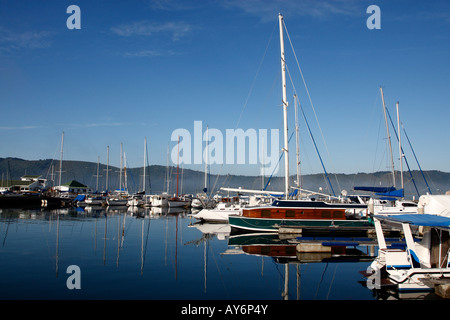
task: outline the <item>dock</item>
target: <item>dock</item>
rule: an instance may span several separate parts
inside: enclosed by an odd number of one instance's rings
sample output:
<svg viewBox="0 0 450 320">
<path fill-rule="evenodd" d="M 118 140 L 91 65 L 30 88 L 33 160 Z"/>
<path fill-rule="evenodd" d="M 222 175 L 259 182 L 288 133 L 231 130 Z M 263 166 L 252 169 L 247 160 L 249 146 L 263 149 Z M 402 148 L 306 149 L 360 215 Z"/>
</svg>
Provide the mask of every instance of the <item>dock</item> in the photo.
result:
<svg viewBox="0 0 450 320">
<path fill-rule="evenodd" d="M 14 194 L 10 195 L 0 195 L 0 208 L 22 208 L 26 209 L 39 208 L 61 208 L 70 207 L 74 205 L 72 199 L 69 198 L 45 196 L 40 194 Z"/>
</svg>

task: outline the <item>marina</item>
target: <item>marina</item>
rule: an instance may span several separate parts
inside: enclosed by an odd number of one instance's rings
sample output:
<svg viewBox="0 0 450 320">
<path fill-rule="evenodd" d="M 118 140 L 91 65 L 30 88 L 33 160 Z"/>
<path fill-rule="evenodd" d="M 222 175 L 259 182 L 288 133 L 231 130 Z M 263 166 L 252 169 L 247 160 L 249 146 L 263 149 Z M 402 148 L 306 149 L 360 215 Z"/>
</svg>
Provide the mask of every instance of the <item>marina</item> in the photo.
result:
<svg viewBox="0 0 450 320">
<path fill-rule="evenodd" d="M 348 230 L 338 232 L 324 228 L 305 228 L 301 234 L 274 232 L 241 232 L 232 228 L 229 223 L 216 223 L 198 222 L 191 209 L 167 207 L 121 206 L 74 207 L 53 209 L 45 208 L 0 208 L 0 234 L 2 241 L 0 252 L 2 279 L 1 300 L 68 299 L 199 300 L 337 300 L 446 299 L 445 292 L 440 295 L 429 289 L 404 291 L 395 289 L 392 284 L 375 287 L 373 281 L 375 275 L 370 272 L 371 264 L 376 262 L 380 246 L 378 236 L 373 232 Z M 404 248 L 409 240 L 405 241 L 404 234 L 388 227 L 389 232 L 385 232 L 381 247 Z M 66 268 L 76 265 L 81 269 L 81 289 L 68 290 L 67 281 L 70 275 Z M 448 259 L 444 249 L 443 258 Z"/>
<path fill-rule="evenodd" d="M 168 208 L 166 212 L 143 208 L 135 210 L 119 208 L 77 208 L 48 210 L 34 209 L 0 209 L 0 232 L 2 243 L 0 248 L 2 300 L 43 299 L 89 299 L 216 300 L 370 300 L 381 299 L 359 282 L 364 281 L 359 271 L 367 267 L 374 252 L 367 247 L 356 246 L 351 255 L 343 256 L 345 249 L 313 254 L 305 254 L 298 258 L 294 244 L 273 234 L 265 234 L 253 237 L 230 237 L 230 226 L 218 224 L 198 224 L 184 211 L 173 212 Z M 72 264 L 81 268 L 81 290 L 69 290 L 65 284 L 69 276 L 65 271 Z"/>
<path fill-rule="evenodd" d="M 97 159 L 95 175 L 87 171 L 87 162 L 71 163 L 70 175 L 65 168 L 64 152 L 65 134 L 62 130 L 59 162 L 53 158 L 34 165 L 12 158 L 2 159 L 2 180 L 0 186 L 0 274 L 0 300 L 155 300 L 210 301 L 267 300 L 286 301 L 337 300 L 341 301 L 382 300 L 450 300 L 450 191 L 444 191 L 449 181 L 433 187 L 439 194 L 432 194 L 430 186 L 413 150 L 418 167 L 414 178 L 402 145 L 402 130 L 412 148 L 400 119 L 399 102 L 396 103 L 397 125 L 393 122 L 386 105 L 383 88 L 379 87 L 383 111 L 389 172 L 381 172 L 391 180 L 384 186 L 381 180 L 359 179 L 372 185 L 359 186 L 351 180 L 352 193 L 341 187 L 335 174 L 339 191 L 327 170 L 298 95 L 285 52 L 285 41 L 293 49 L 291 66 L 297 67 L 304 86 L 303 98 L 308 98 L 322 137 L 323 133 L 282 14 L 280 12 L 271 35 L 279 33 L 279 48 L 275 59 L 281 82 L 277 116 L 282 122 L 282 130 L 272 129 L 269 138 L 267 129 L 238 129 L 242 114 L 234 113 L 231 118 L 237 121 L 235 130 L 224 128 L 226 140 L 219 129 L 208 127 L 203 133 L 202 121 L 194 120 L 194 132 L 181 128 L 176 115 L 187 123 L 189 118 L 177 110 L 170 110 L 170 122 L 151 143 L 160 144 L 150 152 L 162 162 L 161 142 L 171 128 L 172 151 L 167 144 L 167 166 L 150 166 L 146 136 L 144 140 L 143 167 L 130 168 L 123 145 L 120 141 L 120 167 L 111 167 L 108 143 L 106 165 L 100 166 L 100 155 Z M 323 171 L 309 190 L 305 187 L 301 170 L 300 152 L 304 152 L 304 143 L 299 136 L 298 115 L 302 115 L 317 158 L 315 165 Z M 110 33 L 128 38 L 138 29 L 141 36 L 170 29 L 175 43 L 183 34 L 166 27 L 138 23 L 124 28 L 110 28 Z M 235 150 L 237 163 L 259 167 L 258 187 L 248 181 L 256 177 L 221 172 L 225 159 L 235 166 Z M 250 118 L 244 119 L 247 126 L 256 125 L 256 114 L 264 118 L 262 127 L 279 126 L 272 113 L 259 110 Z M 397 138 L 400 170 L 395 171 L 390 129 Z M 190 304 L 180 310 L 181 314 L 198 314 L 200 309 Z M 288 86 L 293 100 L 294 122 L 289 117 Z M 211 162 L 220 167 L 212 184 Z M 192 164 L 204 166 L 204 172 L 183 168 Z M 353 149 L 349 140 L 341 139 L 337 145 Z M 215 121 L 224 122 L 216 109 L 212 108 Z M 363 161 L 376 162 L 361 149 Z M 204 101 L 211 100 L 207 93 L 211 89 L 204 86 Z M 345 165 L 357 161 L 355 156 L 346 158 Z M 134 133 L 132 139 L 133 151 L 139 135 Z M 418 176 L 424 180 L 421 188 L 415 183 Z M 95 188 L 84 181 L 96 178 Z M 256 307 L 266 313 L 268 305 L 262 304 Z M 130 126 L 139 127 L 138 118 L 134 118 Z M 28 167 L 37 171 L 35 176 L 27 174 Z M 406 198 L 406 183 L 413 183 Z M 198 28 L 182 28 L 187 34 Z M 237 185 L 230 182 L 232 176 L 239 179 Z M 363 122 L 355 118 L 352 127 Z M 290 147 L 295 133 L 295 149 Z M 145 56 L 151 53 L 147 50 L 138 53 Z M 83 126 L 87 126 L 102 127 L 102 123 Z M 214 308 L 204 311 L 211 316 Z M 160 105 L 161 114 L 168 107 Z M 301 31 L 294 37 L 305 37 Z M 154 58 L 163 55 L 153 51 Z M 338 132 L 332 125 L 327 130 Z"/>
</svg>

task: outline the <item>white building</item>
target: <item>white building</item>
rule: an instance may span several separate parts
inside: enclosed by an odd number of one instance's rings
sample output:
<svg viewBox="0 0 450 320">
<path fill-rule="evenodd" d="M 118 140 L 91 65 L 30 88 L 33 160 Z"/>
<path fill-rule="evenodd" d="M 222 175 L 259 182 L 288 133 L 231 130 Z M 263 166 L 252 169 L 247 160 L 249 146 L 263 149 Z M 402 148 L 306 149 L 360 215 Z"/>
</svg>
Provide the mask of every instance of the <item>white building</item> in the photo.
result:
<svg viewBox="0 0 450 320">
<path fill-rule="evenodd" d="M 0 183 L 0 192 L 3 193 L 11 191 L 17 192 L 21 192 L 40 191 L 47 187 L 47 180 L 42 178 L 42 176 L 35 176 L 25 175 L 20 178 L 20 180 L 2 180 Z"/>
</svg>

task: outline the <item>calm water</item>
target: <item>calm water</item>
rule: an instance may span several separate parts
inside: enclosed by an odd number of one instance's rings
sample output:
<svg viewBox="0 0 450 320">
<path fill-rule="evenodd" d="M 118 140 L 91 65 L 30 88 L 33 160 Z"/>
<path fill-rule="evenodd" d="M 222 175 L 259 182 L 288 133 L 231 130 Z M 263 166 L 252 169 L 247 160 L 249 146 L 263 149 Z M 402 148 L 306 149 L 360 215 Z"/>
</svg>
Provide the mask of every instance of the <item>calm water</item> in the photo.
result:
<svg viewBox="0 0 450 320">
<path fill-rule="evenodd" d="M 105 209 L 89 210 L 85 209 L 41 210 L 0 209 L 0 299 L 137 299 L 170 300 L 267 300 L 372 300 L 378 298 L 360 282 L 365 282 L 359 272 L 366 269 L 370 261 L 336 261 L 328 258 L 325 262 L 313 262 L 309 256 L 299 261 L 291 247 L 274 248 L 290 254 L 286 259 L 276 259 L 270 256 L 270 247 L 260 245 L 269 240 L 267 236 L 261 239 L 230 238 L 228 225 L 208 224 L 198 225 L 188 212 L 170 213 L 142 209 L 133 212 L 126 208 L 110 210 Z M 73 264 L 80 268 L 79 282 L 82 288 L 69 290 L 66 283 L 72 272 L 67 273 L 67 268 Z M 361 253 L 369 253 L 368 247 L 360 247 Z M 242 246 L 243 242 L 256 245 Z"/>
</svg>

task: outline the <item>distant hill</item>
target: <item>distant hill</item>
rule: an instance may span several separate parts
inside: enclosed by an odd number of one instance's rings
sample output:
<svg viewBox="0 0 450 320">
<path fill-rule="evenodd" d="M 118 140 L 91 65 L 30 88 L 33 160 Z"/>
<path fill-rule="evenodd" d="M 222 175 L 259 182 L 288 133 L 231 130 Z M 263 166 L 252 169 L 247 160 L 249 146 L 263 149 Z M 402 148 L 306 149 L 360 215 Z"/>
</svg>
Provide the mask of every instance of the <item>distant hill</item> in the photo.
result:
<svg viewBox="0 0 450 320">
<path fill-rule="evenodd" d="M 40 175 L 52 181 L 52 172 L 54 181 L 58 181 L 59 161 L 50 159 L 40 160 L 25 160 L 17 158 L 0 158 L 0 172 L 3 180 L 11 180 L 18 179 L 24 175 Z M 376 172 L 374 173 L 337 174 L 329 174 L 328 178 L 331 182 L 334 193 L 338 196 L 342 190 L 346 190 L 349 194 L 356 193 L 353 189 L 354 186 L 389 186 L 391 172 Z M 97 163 L 91 162 L 63 160 L 62 184 L 74 179 L 94 189 L 97 185 Z M 219 176 L 211 174 L 210 179 L 211 189 L 215 186 L 213 191 L 217 192 L 220 187 L 239 187 L 253 189 L 261 189 L 261 177 L 254 176 L 228 175 Z M 152 165 L 146 169 L 146 190 L 155 193 L 166 191 L 167 186 L 166 177 L 166 166 Z M 204 173 L 184 168 L 182 179 L 180 175 L 179 191 L 186 193 L 197 193 L 203 191 Z M 432 194 L 443 194 L 450 189 L 450 173 L 433 170 L 423 172 Z M 328 187 L 327 178 L 322 174 L 302 175 L 302 187 L 309 190 L 317 191 L 321 189 L 323 193 L 332 194 L 332 190 Z M 142 191 L 143 167 L 138 168 L 127 168 L 127 181 L 130 192 Z M 108 185 L 111 190 L 119 187 L 119 168 L 109 166 Z M 420 195 L 429 191 L 420 171 L 412 171 L 412 175 Z M 404 175 L 406 197 L 410 198 L 418 195 L 408 171 Z M 106 190 L 106 164 L 99 164 L 98 190 Z M 284 191 L 284 179 L 279 177 L 272 177 L 268 190 Z M 170 180 L 170 193 L 176 193 L 176 168 L 170 166 L 169 170 Z M 396 180 L 400 182 L 400 175 L 398 171 Z M 292 185 L 295 177 L 291 176 Z"/>
</svg>

